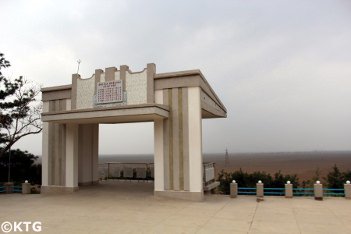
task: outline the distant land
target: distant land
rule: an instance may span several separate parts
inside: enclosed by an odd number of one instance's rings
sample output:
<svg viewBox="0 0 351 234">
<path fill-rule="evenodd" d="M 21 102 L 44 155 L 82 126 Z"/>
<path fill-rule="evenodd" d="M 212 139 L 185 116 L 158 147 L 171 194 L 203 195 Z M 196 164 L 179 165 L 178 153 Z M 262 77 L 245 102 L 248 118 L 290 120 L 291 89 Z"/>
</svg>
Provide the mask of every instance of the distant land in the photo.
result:
<svg viewBox="0 0 351 234">
<path fill-rule="evenodd" d="M 262 153 L 229 153 L 229 165 L 225 165 L 225 153 L 209 154 L 204 154 L 203 159 L 204 162 L 214 162 L 216 165 L 216 173 L 222 170 L 222 169 L 229 172 L 241 169 L 248 172 L 259 171 L 264 171 L 273 174 L 279 170 L 284 174 L 297 174 L 300 180 L 300 181 L 310 179 L 314 176 L 317 170 L 319 170 L 320 176 L 323 177 L 329 172 L 335 163 L 342 171 L 351 170 L 351 151 L 313 151 L 309 152 L 284 152 Z M 144 155 L 99 155 L 99 163 L 113 162 L 132 163 L 153 163 L 153 154 L 146 154 Z"/>
<path fill-rule="evenodd" d="M 343 171 L 351 170 L 351 151 L 312 151 L 308 152 L 282 152 L 260 153 L 229 153 L 229 165 L 225 165 L 225 153 L 208 154 L 204 153 L 203 160 L 205 162 L 215 162 L 216 174 L 222 170 L 229 172 L 241 169 L 246 172 L 263 171 L 272 174 L 272 175 L 280 170 L 284 174 L 297 174 L 301 182 L 303 180 L 307 180 L 313 178 L 318 169 L 321 177 L 325 177 L 335 164 Z M 111 155 L 101 154 L 99 157 L 99 164 L 110 162 L 133 163 L 153 163 L 153 154 L 132 154 L 128 155 L 124 154 L 119 154 Z M 41 163 L 41 158 L 39 158 L 37 163 Z"/>
</svg>

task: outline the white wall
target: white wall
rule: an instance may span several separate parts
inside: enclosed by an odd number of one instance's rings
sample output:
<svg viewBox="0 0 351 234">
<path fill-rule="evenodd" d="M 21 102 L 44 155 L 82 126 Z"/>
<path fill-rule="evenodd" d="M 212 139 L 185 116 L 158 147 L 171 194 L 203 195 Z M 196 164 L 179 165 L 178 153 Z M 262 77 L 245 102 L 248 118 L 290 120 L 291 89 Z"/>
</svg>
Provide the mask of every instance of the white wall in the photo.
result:
<svg viewBox="0 0 351 234">
<path fill-rule="evenodd" d="M 190 192 L 203 192 L 203 184 L 202 177 L 203 173 L 202 158 L 202 131 L 201 108 L 201 104 L 200 95 L 201 91 L 199 87 L 188 87 L 188 104 L 189 126 L 189 161 L 190 175 L 189 173 L 190 181 Z"/>
</svg>

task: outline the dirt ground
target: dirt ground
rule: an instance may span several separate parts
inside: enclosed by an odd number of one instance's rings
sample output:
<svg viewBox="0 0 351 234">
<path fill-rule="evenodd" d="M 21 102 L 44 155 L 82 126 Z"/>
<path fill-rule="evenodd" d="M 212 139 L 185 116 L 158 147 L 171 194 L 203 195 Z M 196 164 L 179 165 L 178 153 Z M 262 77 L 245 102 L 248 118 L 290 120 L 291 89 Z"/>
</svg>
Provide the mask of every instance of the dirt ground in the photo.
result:
<svg viewBox="0 0 351 234">
<path fill-rule="evenodd" d="M 205 161 L 211 161 L 216 163 L 216 171 L 217 173 L 223 169 L 229 172 L 241 169 L 248 172 L 263 171 L 273 174 L 280 170 L 284 174 L 297 174 L 300 180 L 301 181 L 310 179 L 314 177 L 318 169 L 322 178 L 332 169 L 335 163 L 341 171 L 346 171 L 351 170 L 351 152 L 298 152 L 296 153 L 257 153 L 235 154 L 229 154 L 229 163 L 225 166 L 225 154 L 213 154 L 205 155 Z"/>
</svg>

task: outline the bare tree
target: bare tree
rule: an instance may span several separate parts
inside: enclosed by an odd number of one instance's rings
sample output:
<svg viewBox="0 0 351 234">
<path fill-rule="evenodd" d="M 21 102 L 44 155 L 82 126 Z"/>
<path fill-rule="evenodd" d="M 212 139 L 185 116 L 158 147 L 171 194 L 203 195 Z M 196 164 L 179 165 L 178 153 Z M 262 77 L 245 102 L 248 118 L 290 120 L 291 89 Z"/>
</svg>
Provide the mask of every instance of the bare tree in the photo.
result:
<svg viewBox="0 0 351 234">
<path fill-rule="evenodd" d="M 2 75 L 1 70 L 3 68 L 9 67 L 10 63 L 4 59 L 3 54 L 0 53 L 0 157 L 8 150 L 19 140 L 28 135 L 41 133 L 42 129 L 41 114 L 42 107 L 41 102 L 37 99 L 40 92 L 39 86 L 27 81 L 22 77 L 12 80 L 8 79 Z"/>
</svg>

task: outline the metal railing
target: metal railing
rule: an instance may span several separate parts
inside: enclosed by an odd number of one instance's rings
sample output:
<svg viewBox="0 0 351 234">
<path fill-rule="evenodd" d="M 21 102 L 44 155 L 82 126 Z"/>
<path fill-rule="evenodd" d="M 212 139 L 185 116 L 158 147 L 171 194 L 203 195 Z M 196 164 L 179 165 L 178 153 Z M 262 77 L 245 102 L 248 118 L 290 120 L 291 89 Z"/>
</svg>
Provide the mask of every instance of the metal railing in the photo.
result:
<svg viewBox="0 0 351 234">
<path fill-rule="evenodd" d="M 314 188 L 293 188 L 293 196 L 314 196 Z"/>
<path fill-rule="evenodd" d="M 264 188 L 264 195 L 271 196 L 284 196 L 285 194 L 285 188 Z"/>
<path fill-rule="evenodd" d="M 339 197 L 341 197 L 345 196 L 345 190 L 342 188 L 324 188 L 323 191 L 324 196 Z"/>
<path fill-rule="evenodd" d="M 250 188 L 242 187 L 238 187 L 238 195 L 256 195 L 256 188 Z"/>
<path fill-rule="evenodd" d="M 100 179 L 116 179 L 137 180 L 154 180 L 154 164 L 152 163 L 126 163 L 112 162 L 111 162 L 103 164 L 99 164 L 99 175 Z"/>
<path fill-rule="evenodd" d="M 264 195 L 271 196 L 284 196 L 285 194 L 285 189 L 283 188 L 264 188 Z M 255 189 L 257 188 L 243 187 L 239 187 L 238 190 L 238 195 L 256 195 L 257 190 Z"/>
<path fill-rule="evenodd" d="M 22 186 L 20 185 L 15 185 L 11 186 L 0 186 L 0 193 L 22 193 Z"/>
<path fill-rule="evenodd" d="M 336 188 L 324 188 L 323 191 L 323 195 L 327 197 L 341 197 L 345 196 L 345 190 L 342 188 L 334 189 Z M 293 188 L 293 196 L 314 196 L 314 188 Z M 285 188 L 264 188 L 264 195 L 271 196 L 285 196 Z M 238 190 L 238 195 L 256 195 L 256 188 L 244 187 L 239 187 Z"/>
<path fill-rule="evenodd" d="M 12 192 L 15 193 L 22 193 L 22 186 L 13 186 L 12 188 Z"/>
<path fill-rule="evenodd" d="M 99 171 L 99 178 L 103 180 L 113 179 L 128 180 L 154 180 L 154 163 L 132 163 L 110 162 L 106 162 L 108 163 L 99 164 L 98 173 Z M 204 186 L 208 186 L 215 182 L 215 163 L 211 162 L 204 162 L 203 165 L 203 182 Z"/>
<path fill-rule="evenodd" d="M 214 182 L 215 182 L 215 163 L 213 162 L 204 162 L 203 165 L 203 182 L 204 186 L 206 186 Z"/>
</svg>

